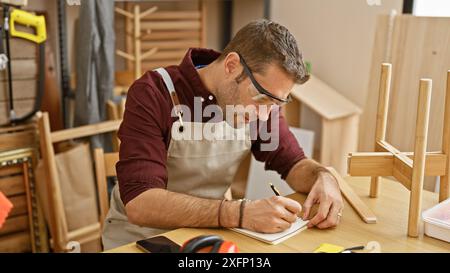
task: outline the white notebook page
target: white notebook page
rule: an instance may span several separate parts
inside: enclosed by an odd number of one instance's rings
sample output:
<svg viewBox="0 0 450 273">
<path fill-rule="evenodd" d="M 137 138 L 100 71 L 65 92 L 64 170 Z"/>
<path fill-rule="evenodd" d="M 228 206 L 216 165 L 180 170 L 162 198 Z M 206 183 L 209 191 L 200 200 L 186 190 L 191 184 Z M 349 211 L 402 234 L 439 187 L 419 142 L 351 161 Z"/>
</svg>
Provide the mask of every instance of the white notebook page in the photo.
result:
<svg viewBox="0 0 450 273">
<path fill-rule="evenodd" d="M 307 228 L 308 221 L 304 221 L 300 218 L 298 218 L 297 221 L 292 224 L 290 228 L 282 232 L 269 234 L 265 233 L 261 233 L 248 230 L 239 228 L 229 228 L 234 231 L 248 236 L 266 243 L 275 245 L 297 234 Z"/>
</svg>

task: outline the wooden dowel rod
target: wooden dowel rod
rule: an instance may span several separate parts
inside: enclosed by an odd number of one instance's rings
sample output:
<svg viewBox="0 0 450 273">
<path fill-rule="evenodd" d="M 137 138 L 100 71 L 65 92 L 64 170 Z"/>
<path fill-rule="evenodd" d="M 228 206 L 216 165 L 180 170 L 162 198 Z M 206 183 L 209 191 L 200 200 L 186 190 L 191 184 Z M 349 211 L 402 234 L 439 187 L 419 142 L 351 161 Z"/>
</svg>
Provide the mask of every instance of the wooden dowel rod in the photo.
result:
<svg viewBox="0 0 450 273">
<path fill-rule="evenodd" d="M 151 8 L 150 8 L 145 11 L 141 13 L 140 12 L 139 19 L 142 19 L 147 16 L 157 11 L 159 9 L 157 8 L 159 7 L 155 6 Z"/>
<path fill-rule="evenodd" d="M 137 79 L 141 76 L 142 72 L 141 57 L 141 40 L 140 42 L 141 30 L 140 9 L 140 5 L 135 5 L 134 8 L 134 15 L 135 13 L 134 22 L 134 49 L 135 59 L 134 66 L 135 79 Z"/>
<path fill-rule="evenodd" d="M 375 139 L 375 143 L 381 140 L 385 140 L 387 121 L 389 102 L 390 87 L 391 81 L 391 77 L 392 65 L 388 63 L 383 63 L 381 67 L 381 72 L 379 86 L 379 93 L 376 120 Z M 379 177 L 377 176 L 371 178 L 370 195 L 373 199 L 379 195 Z"/>
<path fill-rule="evenodd" d="M 412 176 L 408 225 L 408 235 L 412 237 L 417 237 L 419 230 L 419 223 L 421 208 L 421 203 L 423 188 L 423 183 L 425 171 L 427 140 L 429 119 L 432 87 L 432 81 L 429 79 L 420 79 L 419 97 L 417 111 L 416 132 L 415 136 L 414 155 L 413 172 Z"/>
<path fill-rule="evenodd" d="M 120 126 L 121 120 L 115 120 L 113 121 L 108 121 L 77 127 L 75 128 L 52 132 L 51 135 L 51 142 L 55 143 L 60 142 L 66 140 L 80 138 L 93 135 L 111 132 L 118 130 L 119 126 Z"/>
<path fill-rule="evenodd" d="M 138 61 L 141 61 L 154 54 L 158 51 L 158 48 L 154 48 L 152 49 L 151 49 L 141 55 L 141 59 Z"/>
<path fill-rule="evenodd" d="M 122 9 L 123 8 L 115 7 L 115 12 L 131 19 L 135 18 L 133 17 L 135 16 L 131 13 Z"/>
<path fill-rule="evenodd" d="M 117 55 L 122 57 L 126 59 L 131 61 L 135 61 L 135 57 L 132 55 L 127 53 L 120 50 L 116 50 L 116 53 Z"/>
</svg>

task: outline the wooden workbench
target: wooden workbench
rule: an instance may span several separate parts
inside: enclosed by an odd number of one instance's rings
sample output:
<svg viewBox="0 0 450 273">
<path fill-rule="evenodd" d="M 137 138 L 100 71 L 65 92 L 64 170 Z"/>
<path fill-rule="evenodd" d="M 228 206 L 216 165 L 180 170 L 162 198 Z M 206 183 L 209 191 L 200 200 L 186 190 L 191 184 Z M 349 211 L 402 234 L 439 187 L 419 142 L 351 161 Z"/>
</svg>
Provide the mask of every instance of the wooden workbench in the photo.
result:
<svg viewBox="0 0 450 273">
<path fill-rule="evenodd" d="M 336 229 L 320 230 L 315 228 L 306 230 L 295 236 L 277 245 L 269 245 L 225 229 L 200 229 L 184 228 L 171 231 L 163 234 L 167 237 L 180 244 L 195 236 L 206 234 L 216 234 L 236 243 L 240 252 L 313 252 L 321 243 L 329 243 L 347 247 L 365 245 L 370 241 L 378 241 L 381 245 L 381 252 L 450 252 L 450 244 L 430 237 L 424 236 L 423 231 L 423 225 L 421 225 L 420 236 L 416 238 L 407 237 L 408 206 L 409 192 L 399 183 L 385 179 L 380 180 L 381 192 L 379 198 L 374 199 L 368 198 L 370 179 L 363 177 L 350 177 L 345 178 L 356 192 L 378 217 L 378 222 L 374 224 L 367 224 L 362 221 L 346 201 L 340 225 Z M 438 203 L 438 194 L 425 191 L 423 197 L 423 210 L 427 209 Z M 109 251 L 113 253 L 138 253 L 142 252 L 135 246 L 135 242 Z M 290 197 L 303 203 L 305 196 L 300 194 L 294 194 Z"/>
</svg>

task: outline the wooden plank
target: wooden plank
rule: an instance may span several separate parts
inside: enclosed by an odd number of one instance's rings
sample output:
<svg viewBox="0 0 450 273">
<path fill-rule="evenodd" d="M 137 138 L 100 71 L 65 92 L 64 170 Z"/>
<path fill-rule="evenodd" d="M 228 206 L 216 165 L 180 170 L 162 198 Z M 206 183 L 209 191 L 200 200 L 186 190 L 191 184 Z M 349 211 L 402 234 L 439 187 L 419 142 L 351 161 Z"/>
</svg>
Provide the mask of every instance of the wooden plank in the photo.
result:
<svg viewBox="0 0 450 273">
<path fill-rule="evenodd" d="M 22 232 L 9 235 L 0 237 L 0 252 L 13 253 L 31 252 L 31 245 L 29 235 L 30 234 L 26 231 L 27 232 Z"/>
<path fill-rule="evenodd" d="M 411 189 L 411 184 L 412 176 L 411 174 L 412 170 L 412 166 L 411 168 L 412 161 L 408 162 L 404 162 L 406 161 L 400 159 L 396 154 L 394 157 L 394 161 L 393 176 L 402 184 L 409 190 Z"/>
<path fill-rule="evenodd" d="M 134 8 L 134 21 L 133 19 L 134 25 L 134 37 L 133 35 L 134 41 L 134 65 L 135 79 L 137 79 L 142 76 L 141 53 L 141 42 L 140 38 L 141 32 L 141 22 L 139 17 L 140 13 L 140 5 L 135 5 Z"/>
<path fill-rule="evenodd" d="M 103 227 L 103 223 L 106 217 L 107 213 L 109 209 L 108 195 L 107 186 L 107 178 L 105 172 L 105 167 L 104 154 L 103 149 L 97 147 L 94 151 L 95 172 L 97 187 L 100 211 L 100 222 Z"/>
<path fill-rule="evenodd" d="M 12 84 L 13 88 L 13 96 L 14 100 L 33 99 L 36 97 L 37 84 L 37 80 L 33 79 L 29 79 L 27 80 L 14 80 Z M 0 102 L 4 102 L 9 100 L 9 91 L 8 82 L 6 81 L 0 81 Z"/>
<path fill-rule="evenodd" d="M 14 165 L 10 166 L 2 167 L 0 169 L 0 182 L 2 178 L 6 176 L 12 176 L 10 175 L 21 174 L 22 172 L 22 167 L 19 165 Z M 1 136 L 0 138 L 0 142 L 2 140 Z"/>
<path fill-rule="evenodd" d="M 126 38 L 125 45 L 126 51 L 130 54 L 134 54 L 133 39 L 132 35 L 127 35 L 127 33 L 132 33 L 133 31 L 133 19 L 128 17 L 125 17 L 125 40 Z M 132 70 L 134 69 L 133 64 L 133 62 L 129 60 L 126 60 L 126 66 L 127 70 Z M 125 4 L 124 2 L 125 8 L 125 10 L 129 11 L 131 10 L 130 5 L 131 7 L 131 3 L 126 2 Z"/>
<path fill-rule="evenodd" d="M 38 120 L 38 124 L 40 140 L 40 146 L 42 159 L 44 160 L 44 166 L 47 177 L 46 181 L 47 195 L 49 199 L 48 206 L 50 229 L 51 234 L 54 240 L 53 248 L 55 252 L 59 252 L 64 251 L 67 241 L 67 232 L 68 232 L 66 216 L 64 211 L 60 185 L 55 158 L 55 154 L 53 146 L 48 113 L 44 112 L 39 115 Z"/>
<path fill-rule="evenodd" d="M 394 158 L 391 153 L 386 152 L 384 153 L 351 153 L 348 158 L 348 174 L 352 176 L 392 176 L 393 172 Z"/>
<path fill-rule="evenodd" d="M 199 11 L 157 11 L 142 18 L 143 21 L 160 20 L 193 20 L 200 19 L 201 15 Z"/>
<path fill-rule="evenodd" d="M 8 217 L 5 222 L 3 226 L 0 230 L 0 236 L 3 236 L 7 234 L 25 231 L 29 231 L 28 216 L 26 215 L 17 215 L 19 216 L 12 217 Z"/>
<path fill-rule="evenodd" d="M 119 118 L 118 104 L 117 106 L 113 101 L 109 100 L 107 102 L 107 114 L 108 120 L 118 120 Z M 112 140 L 113 150 L 115 151 L 119 151 L 119 138 L 118 140 L 117 132 L 113 132 Z"/>
<path fill-rule="evenodd" d="M 28 147 L 32 147 L 36 146 L 37 142 L 37 137 L 35 132 L 33 131 L 24 131 L 22 132 L 18 132 L 10 134 L 4 134 L 0 135 L 0 151 L 4 151 L 14 149 Z"/>
<path fill-rule="evenodd" d="M 68 129 L 57 131 L 51 133 L 51 142 L 54 143 L 60 142 L 66 140 L 80 138 L 88 136 L 117 131 L 122 121 L 120 120 L 116 120 L 112 121 L 107 121 L 95 124 L 88 125 L 82 126 L 76 128 Z"/>
<path fill-rule="evenodd" d="M 178 40 L 182 39 L 187 40 L 191 40 L 200 39 L 201 35 L 202 34 L 198 31 L 150 31 L 150 33 L 143 33 L 141 37 L 142 41 L 166 40 Z"/>
<path fill-rule="evenodd" d="M 23 193 L 23 195 L 15 196 L 9 198 L 9 199 L 13 205 L 13 207 L 9 215 L 11 217 L 17 215 L 27 214 L 27 204 L 26 197 Z"/>
<path fill-rule="evenodd" d="M 200 45 L 202 48 L 206 47 L 207 39 L 207 7 L 206 0 L 200 0 L 200 3 L 199 3 L 201 11 L 201 30 Z"/>
<path fill-rule="evenodd" d="M 35 101 L 34 99 L 27 99 L 23 100 L 15 100 L 14 103 L 14 107 L 16 114 L 17 117 L 20 117 L 24 115 L 29 113 L 33 109 Z M 0 124 L 4 124 L 9 123 L 9 103 L 7 102 L 0 102 Z"/>
<path fill-rule="evenodd" d="M 181 21 L 172 22 L 160 21 L 153 21 L 149 22 L 144 20 L 141 24 L 141 29 L 144 30 L 148 29 L 155 30 L 197 30 L 201 28 L 201 25 L 199 21 L 195 20 L 185 20 Z"/>
<path fill-rule="evenodd" d="M 402 153 L 402 152 L 392 145 L 386 141 L 382 140 L 378 141 L 376 143 L 375 149 L 376 151 L 389 152 L 393 154 L 398 154 Z"/>
<path fill-rule="evenodd" d="M 394 160 L 395 156 L 390 152 L 361 152 L 359 153 L 350 153 L 348 159 L 348 166 L 349 174 L 353 176 L 389 176 L 393 175 Z M 425 176 L 439 176 L 445 173 L 446 169 L 447 156 L 441 153 L 427 153 L 425 166 Z M 413 153 L 403 153 L 395 155 L 398 156 L 404 156 L 409 158 L 402 161 L 409 161 L 413 157 Z M 412 171 L 405 170 L 406 177 L 412 177 Z M 405 164 L 398 162 L 399 167 L 400 166 Z M 410 163 L 406 164 L 410 166 Z"/>
<path fill-rule="evenodd" d="M 159 51 L 158 49 L 158 51 L 150 56 L 149 56 L 144 59 L 145 61 L 160 60 L 167 60 L 165 59 L 174 60 L 172 59 L 180 60 L 185 56 L 186 52 L 186 50 L 175 50 Z"/>
<path fill-rule="evenodd" d="M 33 212 L 31 188 L 30 182 L 28 174 L 30 169 L 29 170 L 28 164 L 22 164 L 23 168 L 23 171 L 25 175 L 23 177 L 26 194 L 27 201 L 28 219 L 28 220 L 30 224 L 30 228 L 29 233 L 30 231 L 30 237 L 32 248 L 33 253 L 37 252 L 36 251 L 36 246 L 35 227 L 33 221 Z"/>
<path fill-rule="evenodd" d="M 150 42 L 146 41 L 142 42 L 142 50 L 147 51 L 145 50 L 149 50 L 153 48 L 158 48 L 158 50 L 167 49 L 181 50 L 185 50 L 191 47 L 199 47 L 200 45 L 200 41 L 196 40 L 178 40 L 174 41 L 152 41 Z"/>
<path fill-rule="evenodd" d="M 321 116 L 326 119 L 331 120 L 346 117 L 355 114 L 360 114 L 362 110 L 352 102 L 344 97 L 337 91 L 315 76 L 311 74 L 311 78 L 304 84 L 300 85 L 296 84 L 292 92 L 293 97 L 299 100 Z"/>
<path fill-rule="evenodd" d="M 35 124 L 31 123 L 27 123 L 29 124 L 11 126 L 7 127 L 1 127 L 0 130 L 0 138 L 2 134 L 11 133 L 27 130 L 36 130 L 36 128 Z"/>
<path fill-rule="evenodd" d="M 18 60 L 13 60 L 11 61 L 12 73 L 13 79 L 17 80 L 30 79 L 35 79 L 37 76 L 37 69 L 38 71 L 36 60 L 34 59 L 16 59 Z M 0 72 L 0 80 L 3 81 L 7 80 L 8 76 L 6 70 Z"/>
<path fill-rule="evenodd" d="M 13 175 L 15 176 L 4 177 L 0 178 L 0 192 L 1 192 L 7 196 L 17 195 L 25 193 L 25 189 L 23 176 L 21 175 Z"/>
<path fill-rule="evenodd" d="M 12 37 L 10 40 L 10 44 L 11 52 L 10 58 L 13 60 L 20 59 L 36 59 L 38 56 L 38 46 L 33 42 L 28 41 L 21 38 L 16 38 Z"/>
<path fill-rule="evenodd" d="M 377 219 L 375 215 L 363 201 L 359 197 L 342 177 L 332 168 L 328 168 L 338 182 L 339 186 L 344 197 L 347 201 L 357 213 L 364 222 L 372 224 L 377 222 Z"/>
</svg>

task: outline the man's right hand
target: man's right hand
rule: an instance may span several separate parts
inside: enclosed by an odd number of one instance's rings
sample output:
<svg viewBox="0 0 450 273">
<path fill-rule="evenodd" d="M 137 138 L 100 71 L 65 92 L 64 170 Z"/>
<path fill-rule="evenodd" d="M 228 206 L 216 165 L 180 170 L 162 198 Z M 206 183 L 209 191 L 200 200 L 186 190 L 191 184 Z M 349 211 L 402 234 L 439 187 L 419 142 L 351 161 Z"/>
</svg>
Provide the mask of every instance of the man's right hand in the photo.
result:
<svg viewBox="0 0 450 273">
<path fill-rule="evenodd" d="M 295 222 L 302 209 L 301 205 L 299 203 L 292 199 L 280 196 L 274 196 L 267 199 L 248 201 L 245 205 L 242 226 L 246 229 L 264 233 L 275 233 L 283 231 L 289 228 L 293 222 Z"/>
</svg>

